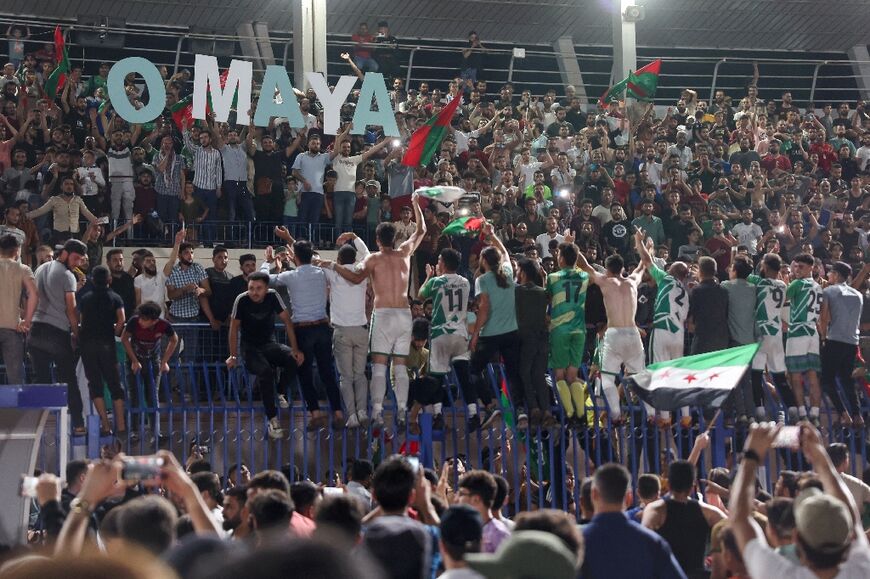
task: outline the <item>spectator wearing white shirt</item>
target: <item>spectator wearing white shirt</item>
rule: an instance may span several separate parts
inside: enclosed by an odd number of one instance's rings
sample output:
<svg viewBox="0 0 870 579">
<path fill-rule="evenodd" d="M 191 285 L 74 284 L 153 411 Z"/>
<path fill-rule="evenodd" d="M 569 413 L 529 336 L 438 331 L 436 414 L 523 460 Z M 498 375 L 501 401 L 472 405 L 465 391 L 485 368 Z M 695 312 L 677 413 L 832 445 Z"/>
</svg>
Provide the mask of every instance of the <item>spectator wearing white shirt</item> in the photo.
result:
<svg viewBox="0 0 870 579">
<path fill-rule="evenodd" d="M 753 213 L 751 208 L 745 208 L 741 213 L 742 222 L 732 227 L 731 233 L 736 237 L 739 245 L 747 246 L 751 255 L 756 255 L 758 250 L 757 245 L 763 234 L 763 230 L 758 224 L 753 222 Z"/>
<path fill-rule="evenodd" d="M 146 302 L 154 302 L 161 307 L 161 318 L 165 319 L 167 311 L 167 303 L 166 282 L 177 259 L 180 243 L 184 241 L 186 230 L 182 229 L 176 235 L 173 249 L 162 271 L 157 269 L 155 255 L 149 250 L 143 250 L 142 255 L 143 272 L 134 278 L 134 287 L 136 308 Z"/>
<path fill-rule="evenodd" d="M 601 224 L 603 226 L 612 221 L 611 210 L 611 206 L 613 202 L 613 191 L 612 187 L 606 186 L 602 191 L 600 204 L 594 208 L 593 207 L 592 217 L 597 218 Z"/>
<path fill-rule="evenodd" d="M 546 152 L 546 161 L 531 160 L 531 150 L 527 147 L 523 147 L 520 152 L 520 156 L 515 163 L 515 171 L 519 177 L 519 187 L 521 191 L 534 182 L 534 173 L 539 170 L 544 171 L 552 167 L 554 163 L 552 158 L 548 152 Z"/>
<path fill-rule="evenodd" d="M 368 351 L 368 319 L 366 315 L 366 299 L 368 287 L 368 279 L 359 284 L 350 283 L 333 270 L 323 269 L 329 286 L 330 320 L 333 327 L 333 353 L 339 376 L 339 388 L 347 413 L 347 428 L 353 428 L 368 425 L 367 405 L 369 385 L 365 373 Z M 370 253 L 364 242 L 353 233 L 342 233 L 335 242 L 338 247 L 337 266 L 355 270 L 360 261 Z"/>
<path fill-rule="evenodd" d="M 352 127 L 352 123 L 348 123 L 343 130 L 336 138 L 333 149 L 339 153 L 332 159 L 332 167 L 337 176 L 333 197 L 334 213 L 336 232 L 344 232 L 352 229 L 353 212 L 356 201 L 356 196 L 354 192 L 358 166 L 385 147 L 390 141 L 386 137 L 362 154 L 351 156 L 351 143 L 348 139 L 348 135 Z"/>
<path fill-rule="evenodd" d="M 547 217 L 545 224 L 546 231 L 535 238 L 535 243 L 538 248 L 539 255 L 541 259 L 553 256 L 549 249 L 550 242 L 555 239 L 558 243 L 562 243 L 565 237 L 557 232 L 558 222 L 555 217 Z"/>
<path fill-rule="evenodd" d="M 101 189 L 105 187 L 106 183 L 102 170 L 96 165 L 94 151 L 86 150 L 83 154 L 83 161 L 82 166 L 76 168 L 76 177 L 81 187 L 81 196 L 87 208 L 93 213 L 100 213 L 100 203 L 98 199 L 98 195 Z"/>
</svg>

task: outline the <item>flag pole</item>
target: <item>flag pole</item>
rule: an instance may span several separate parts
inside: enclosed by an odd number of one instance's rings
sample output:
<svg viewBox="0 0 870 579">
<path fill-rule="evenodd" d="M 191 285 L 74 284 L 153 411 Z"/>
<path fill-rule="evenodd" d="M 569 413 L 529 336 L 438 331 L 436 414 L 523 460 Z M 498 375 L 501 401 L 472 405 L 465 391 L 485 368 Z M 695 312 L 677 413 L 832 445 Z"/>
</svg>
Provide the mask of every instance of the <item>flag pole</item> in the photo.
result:
<svg viewBox="0 0 870 579">
<path fill-rule="evenodd" d="M 709 434 L 715 426 L 722 412 L 721 406 L 716 412 L 712 418 L 707 424 L 705 431 L 705 433 Z"/>
</svg>

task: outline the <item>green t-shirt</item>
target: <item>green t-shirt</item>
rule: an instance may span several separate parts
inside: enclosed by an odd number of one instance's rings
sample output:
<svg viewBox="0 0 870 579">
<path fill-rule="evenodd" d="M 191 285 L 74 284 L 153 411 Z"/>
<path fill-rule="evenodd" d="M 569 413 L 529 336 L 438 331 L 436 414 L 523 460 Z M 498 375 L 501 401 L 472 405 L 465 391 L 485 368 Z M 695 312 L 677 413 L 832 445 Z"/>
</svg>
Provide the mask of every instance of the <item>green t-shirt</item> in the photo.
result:
<svg viewBox="0 0 870 579">
<path fill-rule="evenodd" d="M 757 287 L 755 317 L 756 327 L 759 334 L 766 336 L 779 336 L 782 332 L 782 309 L 785 303 L 786 285 L 782 280 L 766 278 L 751 273 L 746 280 Z"/>
<path fill-rule="evenodd" d="M 433 306 L 430 333 L 432 339 L 447 334 L 459 334 L 467 337 L 467 319 L 468 302 L 470 295 L 470 285 L 467 279 L 455 273 L 450 273 L 430 278 L 420 290 L 420 295 L 426 299 L 431 298 L 433 302 Z"/>
<path fill-rule="evenodd" d="M 481 337 L 497 336 L 518 330 L 515 307 L 515 283 L 513 277 L 513 273 L 510 263 L 503 263 L 502 270 L 508 281 L 506 288 L 499 287 L 494 273 L 488 272 L 478 278 L 475 282 L 475 295 L 487 294 L 489 301 L 489 316 L 480 333 Z"/>
<path fill-rule="evenodd" d="M 811 278 L 803 278 L 792 281 L 786 292 L 786 297 L 790 305 L 790 311 L 788 333 L 788 337 L 817 336 L 817 324 L 820 314 L 823 294 L 820 286 Z"/>
<path fill-rule="evenodd" d="M 551 299 L 551 311 L 550 332 L 560 334 L 574 334 L 586 331 L 585 316 L 585 308 L 586 294 L 589 283 L 589 274 L 575 267 L 557 271 L 548 275 L 546 281 L 546 287 Z"/>
</svg>

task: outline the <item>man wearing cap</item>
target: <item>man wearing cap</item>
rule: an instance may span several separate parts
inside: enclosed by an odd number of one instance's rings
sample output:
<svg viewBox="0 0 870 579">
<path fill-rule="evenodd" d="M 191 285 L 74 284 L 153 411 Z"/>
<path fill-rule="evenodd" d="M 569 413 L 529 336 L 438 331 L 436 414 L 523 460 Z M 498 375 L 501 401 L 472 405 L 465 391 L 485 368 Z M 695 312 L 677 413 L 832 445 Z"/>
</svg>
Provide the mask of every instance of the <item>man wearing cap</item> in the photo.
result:
<svg viewBox="0 0 870 579">
<path fill-rule="evenodd" d="M 852 496 L 828 457 L 817 430 L 808 423 L 800 425 L 800 447 L 822 484 L 824 492 L 812 488 L 802 491 L 795 500 L 794 507 L 796 545 L 803 567 L 794 564 L 768 546 L 763 531 L 752 518 L 756 488 L 756 470 L 765 462 L 765 456 L 780 430 L 780 425 L 757 424 L 753 427 L 745 445 L 744 456 L 731 489 L 729 505 L 731 526 L 746 567 L 751 577 L 766 578 L 787 577 L 791 579 L 870 577 L 870 547 Z"/>
<path fill-rule="evenodd" d="M 71 270 L 80 266 L 84 260 L 87 252 L 87 246 L 79 240 L 71 239 L 66 242 L 57 258 L 38 267 L 34 275 L 39 297 L 29 340 L 29 351 L 35 374 L 35 382 L 41 384 L 59 382 L 67 384 L 69 410 L 74 434 L 84 434 L 83 404 L 78 384 L 76 369 L 77 356 L 75 352 L 77 346 L 79 319 L 76 304 L 77 279 Z M 56 366 L 56 380 L 52 377 L 50 368 L 53 361 Z"/>
<path fill-rule="evenodd" d="M 441 516 L 439 548 L 446 571 L 438 579 L 483 579 L 481 574 L 469 568 L 465 558 L 467 554 L 479 553 L 481 549 L 482 533 L 482 521 L 478 512 L 470 506 L 464 505 L 456 505 L 451 507 Z"/>
<path fill-rule="evenodd" d="M 836 261 L 827 274 L 828 284 L 822 292 L 822 305 L 818 325 L 821 344 L 821 386 L 831 399 L 841 416 L 841 422 L 845 426 L 852 425 L 858 428 L 863 428 L 864 424 L 855 381 L 852 376 L 859 340 L 860 313 L 863 306 L 863 295 L 858 291 L 847 284 L 852 274 L 852 267 L 841 261 Z M 844 406 L 837 384 L 838 377 L 849 408 Z"/>
</svg>

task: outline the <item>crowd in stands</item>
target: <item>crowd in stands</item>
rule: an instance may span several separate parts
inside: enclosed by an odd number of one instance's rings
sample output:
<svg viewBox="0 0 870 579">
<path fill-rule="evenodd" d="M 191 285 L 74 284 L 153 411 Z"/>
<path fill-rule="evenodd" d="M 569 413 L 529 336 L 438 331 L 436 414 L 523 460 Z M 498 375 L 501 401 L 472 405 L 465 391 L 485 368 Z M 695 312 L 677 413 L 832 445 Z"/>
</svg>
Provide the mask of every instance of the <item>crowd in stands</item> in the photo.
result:
<svg viewBox="0 0 870 579">
<path fill-rule="evenodd" d="M 48 44 L 36 53 L 12 53 L 0 81 L 0 170 L 5 219 L 0 229 L 0 343 L 9 383 L 24 381 L 23 359 L 29 354 L 36 382 L 52 383 L 49 360 L 69 390 L 74 433 L 84 433 L 84 405 L 74 370 L 80 355 L 103 433 L 133 438 L 139 425 L 126 423 L 125 396 L 139 404 L 140 377 L 174 373 L 179 360 L 221 362 L 254 374 L 273 440 L 287 436 L 279 409 L 289 406 L 294 379 L 300 383 L 310 429 L 380 427 L 389 380 L 396 397 L 398 425 L 418 433 L 420 413 L 431 412 L 436 429 L 444 429 L 445 375 L 456 373 L 469 433 L 515 412 L 518 429 L 623 425 L 621 410 L 633 395 L 619 387 L 618 374 L 639 372 L 644 365 L 760 341 L 759 355 L 725 406 L 725 423 L 754 423 L 739 461 L 699 482 L 695 465 L 708 439 L 699 433 L 690 460 L 672 460 L 665 479 L 647 473 L 634 482 L 622 465 L 602 464 L 569 494 L 579 509 L 523 511 L 511 522 L 500 511 L 510 493 L 530 493 L 530 488 L 511 489 L 499 475 L 448 460 L 437 475 L 403 456 L 353 464 L 346 485 L 302 480 L 293 467 L 244 478 L 236 467 L 225 481 L 202 461 L 181 467 L 165 450 L 155 479 L 126 481 L 123 456 L 71 466 L 63 492 L 52 474 L 40 478 L 35 538 L 53 546 L 10 563 L 9 577 L 117 571 L 130 576 L 176 573 L 183 577 L 277 576 L 277 569 L 306 568 L 305 576 L 474 577 L 675 577 L 866 576 L 870 554 L 861 520 L 870 502 L 870 486 L 850 475 L 845 446 L 823 446 L 818 434 L 824 397 L 835 409 L 836 426 L 862 433 L 865 423 L 862 333 L 869 328 L 870 118 L 863 103 L 793 103 L 790 92 L 764 102 L 756 73 L 743 96 L 717 91 L 710 105 L 690 89 L 662 114 L 651 105 L 584 104 L 571 87 L 541 95 L 487 83 L 485 47 L 472 31 L 455 80 L 445 88 L 403 85 L 389 27 L 380 21 L 376 39 L 361 27 L 345 60 L 353 72 L 385 71 L 402 138 L 385 138 L 376 126 L 352 135 L 353 102 L 344 105 L 339 135 L 322 132 L 322 107 L 313 91 L 296 93 L 307 127 L 294 130 L 277 118 L 266 128 L 162 116 L 147 125 L 127 125 L 104 97 L 108 62 L 86 76 L 75 65 L 61 93 L 47 100 L 44 86 L 55 60 Z M 385 352 L 376 346 L 401 320 L 371 317 L 373 248 L 412 257 L 408 288 L 409 323 Z M 755 472 L 784 424 L 800 424 L 800 447 L 813 471 L 781 473 L 772 497 L 756 484 Z M 215 221 L 267 222 L 287 245 L 240 256 L 241 275 L 232 277 Z M 411 133 L 459 94 L 465 100 L 429 167 L 407 167 L 401 161 Z M 606 347 L 610 309 L 601 288 L 610 280 L 635 279 L 633 342 L 620 353 Z M 131 265 L 120 250 L 103 247 L 136 229 L 159 244 L 176 223 L 173 252 L 161 270 L 150 250 L 138 250 Z M 419 186 L 460 185 L 468 194 L 453 205 L 411 195 Z M 322 260 L 308 225 L 333 223 L 337 260 Z M 479 236 L 443 236 L 445 225 L 459 216 L 486 218 Z M 503 362 L 511 408 L 492 394 L 485 366 Z M 190 92 L 189 74 L 165 72 L 169 108 Z M 672 414 L 648 408 L 648 419 L 671 434 Z M 135 78 L 127 79 L 127 95 L 134 104 L 148 100 Z M 197 245 L 209 246 L 214 267 L 204 268 L 193 259 Z M 147 565 L 114 554 L 130 546 L 146 554 Z M 689 429 L 702 417 L 687 407 L 676 414 Z M 114 346 L 117 335 L 124 346 L 123 370 Z M 11 45 L 27 31 L 11 27 Z"/>
</svg>

